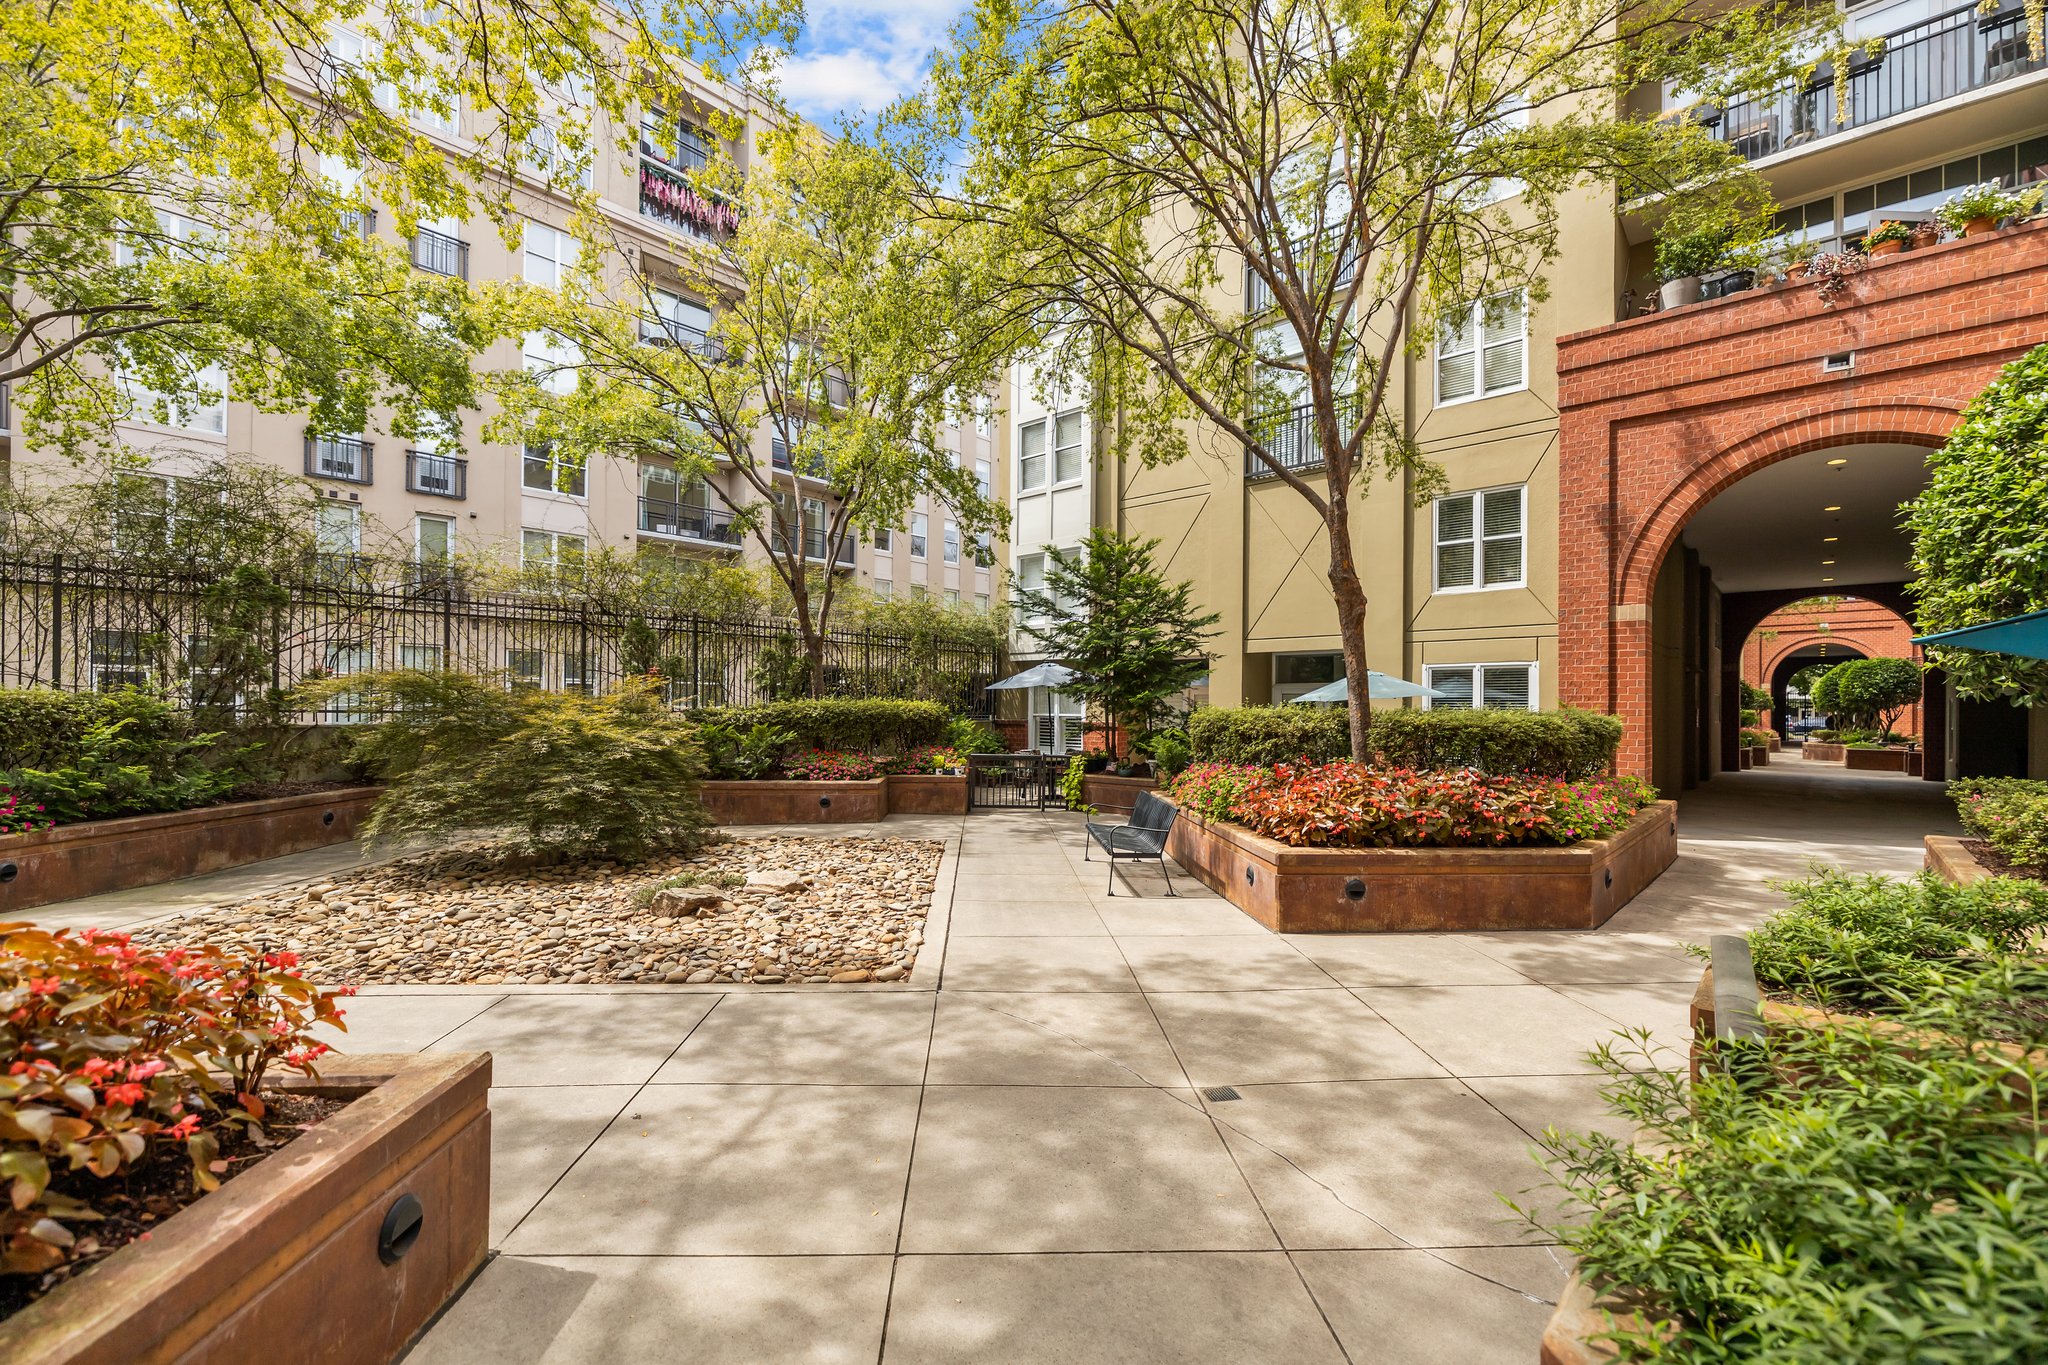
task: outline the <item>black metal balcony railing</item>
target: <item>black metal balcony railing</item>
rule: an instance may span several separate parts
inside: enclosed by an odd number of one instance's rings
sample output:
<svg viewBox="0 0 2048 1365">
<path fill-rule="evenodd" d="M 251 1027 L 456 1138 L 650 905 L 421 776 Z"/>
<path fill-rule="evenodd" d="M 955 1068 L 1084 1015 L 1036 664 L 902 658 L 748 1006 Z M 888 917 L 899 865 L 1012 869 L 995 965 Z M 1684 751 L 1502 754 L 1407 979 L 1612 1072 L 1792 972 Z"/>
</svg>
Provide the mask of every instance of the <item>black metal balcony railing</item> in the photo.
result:
<svg viewBox="0 0 2048 1365">
<path fill-rule="evenodd" d="M 1757 99 L 1736 102 L 1703 118 L 1713 135 L 1753 161 L 2044 68 L 2029 53 L 2024 9 L 2009 1 L 2003 10 L 1984 16 L 1973 6 L 1956 9 L 1885 35 L 1883 51 L 1873 59 L 1852 56 L 1845 73 L 1824 62 L 1810 82 L 1787 86 Z M 1838 102 L 1837 81 L 1847 82 Z"/>
<path fill-rule="evenodd" d="M 831 562 L 838 567 L 851 567 L 855 561 L 854 541 L 850 535 L 842 535 L 832 554 L 827 555 L 827 532 L 819 527 L 803 531 L 801 541 L 805 559 L 823 562 Z M 786 533 L 778 531 L 773 538 L 777 552 L 786 552 L 790 545 Z"/>
<path fill-rule="evenodd" d="M 794 460 L 785 443 L 779 438 L 771 438 L 771 462 L 775 470 L 794 474 L 822 482 L 830 482 L 829 466 L 826 461 L 815 455 L 810 456 L 800 463 Z"/>
<path fill-rule="evenodd" d="M 467 463 L 465 459 L 409 449 L 406 453 L 406 489 L 410 492 L 453 499 L 465 499 Z"/>
<path fill-rule="evenodd" d="M 376 209 L 362 209 L 342 212 L 339 216 L 341 231 L 347 235 L 359 236 L 367 241 L 376 235 L 378 219 Z"/>
<path fill-rule="evenodd" d="M 688 350 L 703 356 L 713 364 L 723 364 L 728 356 L 722 343 L 702 332 L 673 320 L 657 317 L 642 317 L 640 324 L 640 339 L 644 344 Z"/>
<path fill-rule="evenodd" d="M 1336 285 L 1340 287 L 1348 282 L 1358 263 L 1362 247 L 1355 236 L 1341 235 L 1342 250 L 1336 262 Z M 1272 306 L 1273 298 L 1264 280 L 1247 266 L 1246 275 L 1247 313 L 1260 313 Z M 1306 279 L 1315 279 L 1322 263 L 1314 259 L 1315 244 L 1311 238 L 1306 236 L 1289 244 L 1289 250 Z M 1337 231 L 1325 233 L 1326 240 L 1336 241 L 1341 237 Z"/>
<path fill-rule="evenodd" d="M 373 443 L 356 437 L 322 436 L 307 434 L 305 438 L 305 473 L 313 477 L 362 484 L 372 483 Z"/>
<path fill-rule="evenodd" d="M 742 543 L 742 534 L 734 525 L 734 519 L 731 513 L 664 499 L 642 496 L 639 500 L 639 529 L 645 534 L 668 536 L 727 547 L 739 547 Z"/>
<path fill-rule="evenodd" d="M 1253 422 L 1249 430 L 1271 457 L 1290 473 L 1300 474 L 1322 469 L 1326 460 L 1317 434 L 1313 406 L 1305 404 Z M 1277 473 L 1248 446 L 1245 455 L 1245 477 L 1248 481 L 1277 477 Z M 1347 396 L 1338 402 L 1339 435 L 1348 435 L 1348 428 L 1356 421 L 1356 399 Z"/>
<path fill-rule="evenodd" d="M 411 242 L 411 260 L 416 267 L 429 272 L 467 280 L 469 276 L 469 244 L 459 239 L 431 229 L 421 228 Z"/>
</svg>

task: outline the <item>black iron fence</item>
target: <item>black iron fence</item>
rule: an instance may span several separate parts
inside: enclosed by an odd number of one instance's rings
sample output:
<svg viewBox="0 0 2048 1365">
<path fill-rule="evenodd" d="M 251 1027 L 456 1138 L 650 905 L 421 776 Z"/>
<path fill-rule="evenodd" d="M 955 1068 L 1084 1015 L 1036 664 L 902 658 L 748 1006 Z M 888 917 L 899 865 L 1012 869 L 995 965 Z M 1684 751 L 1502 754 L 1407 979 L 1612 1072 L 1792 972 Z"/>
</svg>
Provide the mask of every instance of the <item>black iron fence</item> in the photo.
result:
<svg viewBox="0 0 2048 1365">
<path fill-rule="evenodd" d="M 809 667 L 795 623 L 770 619 L 727 619 L 619 606 L 563 591 L 482 590 L 451 567 L 385 564 L 351 556 L 348 573 L 317 565 L 288 579 L 199 567 L 182 572 L 52 558 L 0 558 L 0 687 L 102 690 L 128 684 L 158 687 L 196 709 L 241 710 L 307 680 L 388 668 L 447 669 L 506 677 L 511 684 L 575 691 L 604 691 L 629 674 L 656 668 L 678 706 L 738 704 L 808 695 Z M 861 630 L 829 631 L 824 652 L 825 695 L 934 700 L 962 714 L 988 716 L 987 685 L 1001 675 L 999 650 L 953 639 Z M 373 719 L 358 701 L 346 696 L 301 720 L 334 723 Z"/>
</svg>

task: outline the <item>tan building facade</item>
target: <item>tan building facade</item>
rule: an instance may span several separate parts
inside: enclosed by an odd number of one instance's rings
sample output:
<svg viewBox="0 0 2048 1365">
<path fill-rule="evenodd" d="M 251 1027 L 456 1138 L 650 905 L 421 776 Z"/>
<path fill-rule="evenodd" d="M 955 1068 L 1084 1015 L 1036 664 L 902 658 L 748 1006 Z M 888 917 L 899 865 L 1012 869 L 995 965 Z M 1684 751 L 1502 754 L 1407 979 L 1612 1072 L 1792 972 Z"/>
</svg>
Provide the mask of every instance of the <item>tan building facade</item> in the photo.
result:
<svg viewBox="0 0 2048 1365">
<path fill-rule="evenodd" d="M 1781 469 L 1783 487 L 1757 485 L 1716 512 L 1704 507 L 1723 487 L 1686 482 L 1716 456 L 1716 449 L 1658 446 L 1655 459 L 1669 462 L 1659 567 L 1615 564 L 1601 536 L 1633 481 L 1636 449 L 1627 423 L 1684 404 L 1708 378 L 1763 369 L 1750 364 L 1757 329 L 1776 314 L 1819 317 L 1820 332 L 1803 332 L 1800 385 L 1835 376 L 1835 362 L 1851 387 L 1819 401 L 1851 402 L 1855 348 L 1849 310 L 1805 306 L 1814 285 L 1754 281 L 1735 273 L 1709 276 L 1705 301 L 1646 318 L 1656 308 L 1650 211 L 1593 191 L 1562 202 L 1561 254 L 1548 272 L 1546 297 L 1476 300 L 1466 321 L 1405 360 L 1390 403 L 1404 429 L 1446 476 L 1447 493 L 1419 503 L 1402 479 L 1364 481 L 1353 509 L 1354 547 L 1368 599 L 1371 667 L 1431 685 L 1445 695 L 1427 704 L 1551 708 L 1563 703 L 1621 712 L 1631 726 L 1624 766 L 1674 788 L 1721 768 L 1722 674 L 1733 677 L 1740 638 L 1726 656 L 1700 613 L 1718 613 L 1719 589 L 1701 589 L 1698 568 L 1720 575 L 1731 591 L 1780 593 L 1779 601 L 1907 576 L 1894 510 L 1923 483 L 1925 450 L 1939 437 L 1881 421 L 1807 447 L 1818 470 L 1851 468 L 1868 481 L 1854 533 L 1864 540 L 1854 577 L 1823 552 L 1819 528 L 1797 554 L 1772 507 L 1796 505 L 1817 517 L 1841 512 Z M 2001 179 L 2008 187 L 2048 181 L 2048 66 L 2027 51 L 2023 8 L 2015 0 L 1987 13 L 1921 3 L 1860 4 L 1847 11 L 1853 37 L 1885 36 L 1885 60 L 1727 109 L 1699 111 L 1713 132 L 1764 172 L 1786 210 L 1780 217 L 1783 244 L 1816 250 L 1852 245 L 1883 220 L 1919 221 L 1962 185 Z M 1189 432 L 1191 455 L 1152 469 L 1094 457 L 1094 515 L 1098 523 L 1160 541 L 1170 576 L 1190 580 L 1202 605 L 1223 615 L 1209 698 L 1220 705 L 1284 701 L 1343 675 L 1320 518 L 1212 427 Z M 1599 345 L 1616 366 L 1654 342 L 1656 329 L 1686 328 L 1687 346 L 1726 330 L 1714 375 L 1637 368 L 1622 394 L 1595 395 L 1641 416 L 1595 431 L 1576 429 L 1560 415 L 1577 401 L 1561 382 L 1560 347 L 1590 347 L 1614 328 L 1638 330 Z M 1920 333 L 1969 353 L 1962 367 L 1978 386 L 2028 345 L 2048 341 L 2048 324 L 2009 288 L 1950 297 L 1954 311 L 1919 318 Z M 1282 417 L 1272 447 L 1316 463 L 1304 422 L 1297 437 Z M 1744 383 L 1717 390 L 1717 419 L 1745 404 Z M 2034 256 L 2008 227 L 1990 254 Z M 1616 632 L 1645 627 L 1644 650 L 1611 644 Z M 1653 110 L 1666 102 L 1652 89 L 1633 93 L 1632 103 Z M 1022 518 L 1014 558 L 1030 546 Z M 1647 574 L 1640 595 L 1620 580 Z M 1804 452 L 1784 445 L 1761 463 Z M 1583 599 L 1589 614 L 1573 619 L 1571 603 Z"/>
</svg>

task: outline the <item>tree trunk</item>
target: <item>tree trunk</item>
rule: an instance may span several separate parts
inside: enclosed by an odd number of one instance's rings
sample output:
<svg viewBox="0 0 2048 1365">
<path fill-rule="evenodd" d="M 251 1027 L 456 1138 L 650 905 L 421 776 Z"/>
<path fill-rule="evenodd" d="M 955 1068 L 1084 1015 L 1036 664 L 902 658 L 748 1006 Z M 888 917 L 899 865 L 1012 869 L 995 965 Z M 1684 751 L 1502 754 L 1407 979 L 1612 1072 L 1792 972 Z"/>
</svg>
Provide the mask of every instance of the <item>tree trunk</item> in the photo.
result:
<svg viewBox="0 0 2048 1365">
<path fill-rule="evenodd" d="M 1361 762 L 1369 758 L 1370 699 L 1366 634 L 1367 600 L 1350 544 L 1346 501 L 1333 487 L 1326 524 L 1331 543 L 1329 576 L 1337 613 L 1348 688 L 1347 705 L 1352 756 Z"/>
</svg>

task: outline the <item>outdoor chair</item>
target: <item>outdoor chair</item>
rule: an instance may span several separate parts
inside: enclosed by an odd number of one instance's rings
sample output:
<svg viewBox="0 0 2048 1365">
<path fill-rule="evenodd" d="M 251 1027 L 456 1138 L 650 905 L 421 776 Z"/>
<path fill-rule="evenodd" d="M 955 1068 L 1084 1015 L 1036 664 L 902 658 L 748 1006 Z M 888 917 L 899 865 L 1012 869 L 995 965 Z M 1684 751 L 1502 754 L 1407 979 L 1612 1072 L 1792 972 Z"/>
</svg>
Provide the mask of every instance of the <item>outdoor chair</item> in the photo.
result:
<svg viewBox="0 0 2048 1365">
<path fill-rule="evenodd" d="M 1090 843 L 1084 846 L 1084 861 L 1090 861 L 1090 847 L 1101 846 L 1109 857 L 1109 896 L 1114 897 L 1115 862 L 1119 860 L 1156 860 L 1166 884 L 1168 896 L 1177 896 L 1166 868 L 1165 850 L 1169 834 L 1178 813 L 1175 806 L 1150 791 L 1138 795 L 1127 824 L 1108 824 L 1091 821 L 1085 824 Z"/>
</svg>

